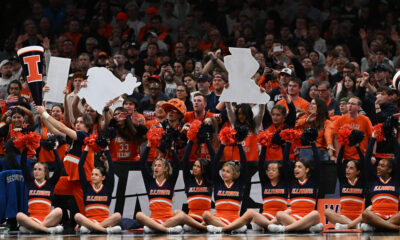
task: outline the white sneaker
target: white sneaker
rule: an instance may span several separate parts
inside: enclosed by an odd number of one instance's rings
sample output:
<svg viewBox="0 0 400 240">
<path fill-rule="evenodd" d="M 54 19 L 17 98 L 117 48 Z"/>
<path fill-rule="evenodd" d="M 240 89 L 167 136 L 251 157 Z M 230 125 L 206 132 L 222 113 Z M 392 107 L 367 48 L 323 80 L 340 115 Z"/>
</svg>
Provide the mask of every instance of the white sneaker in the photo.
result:
<svg viewBox="0 0 400 240">
<path fill-rule="evenodd" d="M 147 226 L 144 226 L 143 228 L 145 233 L 154 233 L 157 232 L 153 229 Z"/>
<path fill-rule="evenodd" d="M 257 224 L 253 222 L 251 222 L 252 230 L 255 231 L 264 231 L 264 228 Z"/>
<path fill-rule="evenodd" d="M 346 224 L 336 223 L 335 225 L 335 229 L 338 230 L 348 229 L 348 224 Z"/>
<path fill-rule="evenodd" d="M 81 226 L 80 229 L 80 233 L 83 234 L 87 234 L 91 233 L 91 230 L 84 226 Z"/>
<path fill-rule="evenodd" d="M 314 225 L 309 228 L 309 231 L 312 233 L 318 233 L 322 232 L 324 227 L 322 223 L 320 223 L 315 225 Z"/>
<path fill-rule="evenodd" d="M 58 234 L 62 233 L 64 229 L 63 226 L 59 225 L 54 227 L 49 227 L 48 229 L 48 233 L 53 234 Z"/>
<path fill-rule="evenodd" d="M 268 231 L 274 233 L 281 233 L 285 232 L 285 226 L 281 225 L 273 224 L 269 224 L 268 227 Z"/>
<path fill-rule="evenodd" d="M 247 227 L 248 226 L 244 225 L 242 227 L 232 230 L 232 233 L 245 233 L 247 231 Z"/>
<path fill-rule="evenodd" d="M 107 233 L 112 234 L 122 233 L 121 232 L 122 230 L 120 226 L 116 225 L 118 226 L 108 227 L 106 228 L 107 232 Z"/>
<path fill-rule="evenodd" d="M 361 223 L 361 230 L 364 232 L 371 232 L 375 230 L 375 227 L 374 227 L 370 225 L 365 223 Z"/>
<path fill-rule="evenodd" d="M 182 232 L 183 231 L 182 226 L 178 225 L 176 226 L 167 228 L 167 233 L 172 234 L 178 234 Z"/>
<path fill-rule="evenodd" d="M 183 227 L 184 232 L 198 233 L 199 231 L 199 230 L 189 225 L 185 224 Z"/>
<path fill-rule="evenodd" d="M 34 231 L 29 229 L 24 226 L 20 226 L 19 229 L 19 230 L 21 233 L 30 234 L 34 233 Z"/>
<path fill-rule="evenodd" d="M 222 231 L 222 227 L 217 227 L 213 225 L 207 225 L 207 232 L 212 233 L 221 233 Z"/>
</svg>

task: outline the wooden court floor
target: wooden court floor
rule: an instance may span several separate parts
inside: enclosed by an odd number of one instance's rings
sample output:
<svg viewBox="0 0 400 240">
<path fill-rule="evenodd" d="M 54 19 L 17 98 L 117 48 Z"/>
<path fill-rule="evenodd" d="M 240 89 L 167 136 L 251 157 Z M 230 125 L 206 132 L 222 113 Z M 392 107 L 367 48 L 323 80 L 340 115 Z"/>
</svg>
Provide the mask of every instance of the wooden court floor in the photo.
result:
<svg viewBox="0 0 400 240">
<path fill-rule="evenodd" d="M 334 240 L 338 239 L 353 240 L 391 240 L 400 239 L 400 233 L 379 232 L 373 233 L 335 233 L 313 234 L 304 233 L 282 234 L 264 234 L 262 233 L 249 231 L 245 234 L 237 234 L 233 235 L 225 234 L 190 234 L 168 235 L 147 234 L 145 235 L 141 233 L 134 233 L 126 231 L 124 233 L 116 235 L 97 235 L 93 234 L 87 235 L 72 234 L 64 235 L 26 235 L 18 234 L 18 232 L 11 232 L 10 234 L 3 236 L 0 235 L 0 239 L 6 239 L 10 240 L 17 239 L 42 240 L 76 240 L 80 239 L 89 240 L 105 240 L 134 239 L 143 240 L 147 239 L 162 240 L 182 239 L 199 240 L 249 240 L 247 239 L 256 240 L 302 240 Z"/>
</svg>

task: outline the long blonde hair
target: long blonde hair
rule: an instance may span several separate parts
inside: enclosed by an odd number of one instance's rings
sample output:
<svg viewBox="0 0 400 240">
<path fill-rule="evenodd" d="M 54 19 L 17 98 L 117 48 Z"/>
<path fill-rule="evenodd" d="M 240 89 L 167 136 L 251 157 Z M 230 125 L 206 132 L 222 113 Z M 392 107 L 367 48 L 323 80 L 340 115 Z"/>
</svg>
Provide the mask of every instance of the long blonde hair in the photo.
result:
<svg viewBox="0 0 400 240">
<path fill-rule="evenodd" d="M 168 168 L 167 169 L 166 173 L 165 174 L 165 178 L 167 178 L 171 176 L 173 171 L 172 166 L 169 160 L 168 160 L 164 158 L 158 157 L 153 161 L 152 165 L 152 169 L 154 169 L 154 166 L 157 161 L 161 161 L 163 163 L 164 167 Z"/>
</svg>

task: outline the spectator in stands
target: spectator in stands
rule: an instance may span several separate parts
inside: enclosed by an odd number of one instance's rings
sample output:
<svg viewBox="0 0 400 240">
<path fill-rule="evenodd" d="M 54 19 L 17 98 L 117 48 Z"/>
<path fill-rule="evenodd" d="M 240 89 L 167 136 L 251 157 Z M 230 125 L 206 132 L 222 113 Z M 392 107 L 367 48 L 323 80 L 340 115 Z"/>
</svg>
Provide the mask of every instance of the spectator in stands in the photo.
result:
<svg viewBox="0 0 400 240">
<path fill-rule="evenodd" d="M 300 79 L 296 78 L 292 78 L 294 79 L 290 79 L 288 84 L 287 91 L 290 99 L 293 103 L 295 106 L 297 111 L 299 111 L 308 112 L 308 108 L 309 102 L 308 102 L 303 98 L 299 95 L 301 87 L 301 83 Z M 285 99 L 283 99 L 279 101 L 276 104 L 284 105 L 288 111 L 288 107 Z M 286 88 L 283 88 L 282 91 L 286 91 Z"/>
<path fill-rule="evenodd" d="M 339 103 L 336 100 L 336 99 L 331 98 L 331 89 L 330 85 L 328 81 L 323 81 L 319 83 L 318 82 L 317 89 L 319 98 L 323 100 L 326 104 L 328 108 L 329 116 L 338 115 L 340 115 Z"/>
<path fill-rule="evenodd" d="M 4 59 L 6 60 L 1 61 L 0 66 L 0 71 L 1 75 L 0 82 L 0 90 L 1 98 L 4 99 L 5 99 L 7 92 L 7 88 L 10 82 L 13 80 L 12 77 L 11 63 L 8 59 Z"/>
<path fill-rule="evenodd" d="M 161 82 L 161 78 L 157 75 L 153 75 L 149 77 L 150 84 L 149 87 L 150 91 L 150 95 L 146 96 L 145 96 L 141 99 L 140 104 L 138 111 L 144 115 L 146 119 L 146 120 L 150 120 L 154 118 L 154 116 L 155 106 L 158 101 L 163 100 L 167 101 L 168 100 L 164 93 L 162 93 Z"/>
<path fill-rule="evenodd" d="M 203 52 L 199 47 L 199 43 L 200 43 L 197 35 L 192 34 L 188 36 L 188 48 L 186 52 L 186 56 L 191 58 L 194 59 L 196 60 L 194 61 L 201 61 L 203 57 Z"/>
</svg>

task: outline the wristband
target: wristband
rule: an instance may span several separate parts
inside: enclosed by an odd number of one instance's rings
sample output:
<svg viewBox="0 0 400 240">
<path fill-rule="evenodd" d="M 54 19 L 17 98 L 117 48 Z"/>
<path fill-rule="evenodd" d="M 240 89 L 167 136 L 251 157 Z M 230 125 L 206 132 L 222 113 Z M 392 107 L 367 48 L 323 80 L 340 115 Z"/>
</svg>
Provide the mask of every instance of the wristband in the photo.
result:
<svg viewBox="0 0 400 240">
<path fill-rule="evenodd" d="M 50 116 L 46 111 L 41 114 L 44 119 L 48 119 Z"/>
</svg>

